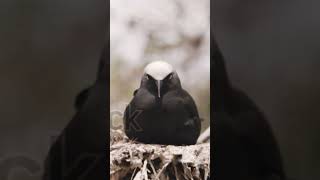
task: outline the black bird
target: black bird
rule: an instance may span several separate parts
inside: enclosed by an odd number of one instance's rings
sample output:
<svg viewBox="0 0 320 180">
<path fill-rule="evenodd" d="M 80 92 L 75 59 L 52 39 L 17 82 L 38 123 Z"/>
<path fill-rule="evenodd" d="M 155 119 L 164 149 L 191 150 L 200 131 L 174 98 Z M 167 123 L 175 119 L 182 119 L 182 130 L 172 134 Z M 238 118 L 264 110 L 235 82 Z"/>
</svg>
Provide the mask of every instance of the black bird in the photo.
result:
<svg viewBox="0 0 320 180">
<path fill-rule="evenodd" d="M 75 101 L 75 104 L 77 111 L 75 115 L 51 146 L 45 162 L 43 180 L 70 180 L 81 179 L 85 180 L 96 179 L 105 179 L 108 175 L 106 168 L 107 166 L 107 161 L 106 152 L 108 135 L 107 130 L 108 123 L 107 122 L 108 112 L 107 107 L 109 90 L 108 86 L 107 67 L 108 58 L 107 51 L 109 48 L 107 44 L 103 49 L 100 61 L 97 77 L 95 83 L 90 87 L 82 91 L 77 97 Z"/>
<path fill-rule="evenodd" d="M 162 61 L 156 61 L 146 65 L 139 89 L 135 90 L 133 98 L 128 106 L 126 107 L 124 117 L 125 133 L 130 138 L 144 143 L 157 144 L 188 145 L 195 144 L 200 132 L 201 124 L 196 105 L 192 97 L 182 87 L 177 73 L 170 64 Z"/>
<path fill-rule="evenodd" d="M 263 113 L 258 108 L 254 102 L 243 92 L 237 89 L 232 86 L 227 75 L 223 57 L 214 40 L 211 46 L 211 52 L 213 65 L 211 70 L 213 74 L 213 123 L 214 131 L 213 140 L 214 145 L 213 170 L 213 178 L 220 180 L 231 180 L 235 179 L 242 180 L 281 180 L 285 179 L 285 175 L 279 149 L 271 129 Z"/>
</svg>

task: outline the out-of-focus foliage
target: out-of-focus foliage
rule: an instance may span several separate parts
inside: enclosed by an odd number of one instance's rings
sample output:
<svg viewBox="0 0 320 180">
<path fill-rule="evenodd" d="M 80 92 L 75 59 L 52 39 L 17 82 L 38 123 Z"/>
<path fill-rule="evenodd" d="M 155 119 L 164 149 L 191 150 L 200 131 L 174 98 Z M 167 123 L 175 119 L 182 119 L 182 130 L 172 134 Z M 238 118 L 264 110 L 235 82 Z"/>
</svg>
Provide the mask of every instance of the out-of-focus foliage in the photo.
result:
<svg viewBox="0 0 320 180">
<path fill-rule="evenodd" d="M 203 123 L 203 127 L 207 126 L 210 119 L 210 16 L 210 0 L 204 0 L 195 1 L 191 0 L 138 0 L 134 1 L 130 0 L 111 0 L 110 25 L 111 85 L 111 111 L 123 112 L 126 105 L 131 100 L 134 90 L 139 87 L 144 66 L 148 63 L 154 60 L 163 60 L 168 62 L 174 66 L 178 73 L 182 82 L 183 87 L 192 95 L 196 102 L 201 117 L 205 119 Z M 121 116 L 112 116 L 112 123 L 119 123 L 116 121 L 121 121 Z"/>
</svg>

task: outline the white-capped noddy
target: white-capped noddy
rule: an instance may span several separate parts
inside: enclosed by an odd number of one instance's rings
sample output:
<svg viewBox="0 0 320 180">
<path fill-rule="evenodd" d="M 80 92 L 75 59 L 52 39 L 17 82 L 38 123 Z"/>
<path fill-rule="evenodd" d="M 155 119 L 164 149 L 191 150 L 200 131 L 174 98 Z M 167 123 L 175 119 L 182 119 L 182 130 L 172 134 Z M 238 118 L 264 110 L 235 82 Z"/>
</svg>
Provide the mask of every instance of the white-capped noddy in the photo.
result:
<svg viewBox="0 0 320 180">
<path fill-rule="evenodd" d="M 140 88 L 134 92 L 134 96 L 130 103 L 126 108 L 124 117 L 125 133 L 129 138 L 145 143 L 160 144 L 183 145 L 188 145 L 195 144 L 200 133 L 201 124 L 196 105 L 192 97 L 182 87 L 177 73 L 171 65 L 163 61 L 154 61 L 146 66 L 141 81 Z"/>
</svg>

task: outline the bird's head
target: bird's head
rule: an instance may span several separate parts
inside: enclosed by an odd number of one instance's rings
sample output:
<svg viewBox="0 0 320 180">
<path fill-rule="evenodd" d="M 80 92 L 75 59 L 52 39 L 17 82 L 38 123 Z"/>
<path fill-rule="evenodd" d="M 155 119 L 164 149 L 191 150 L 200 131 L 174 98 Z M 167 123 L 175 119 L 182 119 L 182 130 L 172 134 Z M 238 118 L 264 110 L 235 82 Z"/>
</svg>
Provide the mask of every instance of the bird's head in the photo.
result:
<svg viewBox="0 0 320 180">
<path fill-rule="evenodd" d="M 146 66 L 144 70 L 144 74 L 141 81 L 141 87 L 143 87 L 147 89 L 154 94 L 155 94 L 160 98 L 164 94 L 170 90 L 174 89 L 181 88 L 181 84 L 178 75 L 171 65 L 166 62 L 162 61 L 155 61 L 150 63 Z"/>
</svg>

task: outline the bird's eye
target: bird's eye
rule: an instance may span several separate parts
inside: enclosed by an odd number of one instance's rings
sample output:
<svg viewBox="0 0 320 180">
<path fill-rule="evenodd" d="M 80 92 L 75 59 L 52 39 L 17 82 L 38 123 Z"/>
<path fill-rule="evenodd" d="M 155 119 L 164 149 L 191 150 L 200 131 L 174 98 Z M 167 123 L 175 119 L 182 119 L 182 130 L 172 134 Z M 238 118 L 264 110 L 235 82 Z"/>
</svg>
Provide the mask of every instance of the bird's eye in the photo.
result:
<svg viewBox="0 0 320 180">
<path fill-rule="evenodd" d="M 169 76 L 170 81 L 173 77 L 173 76 L 172 72 Z"/>
<path fill-rule="evenodd" d="M 148 80 L 153 78 L 151 76 L 147 74 L 146 77 L 147 81 Z"/>
</svg>

